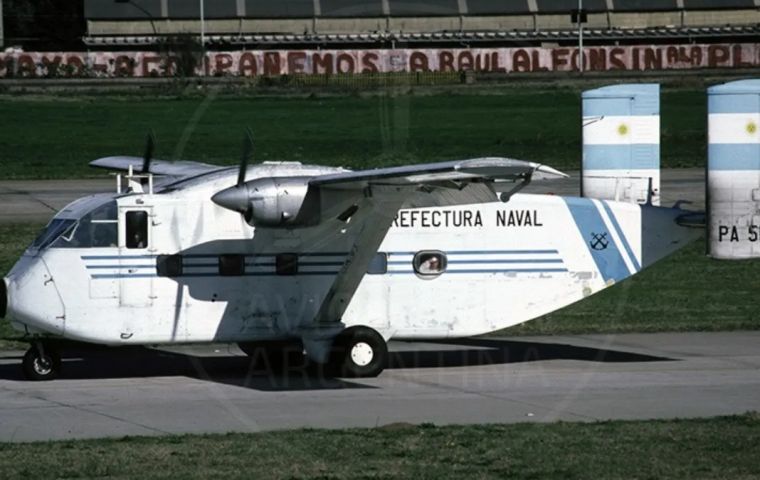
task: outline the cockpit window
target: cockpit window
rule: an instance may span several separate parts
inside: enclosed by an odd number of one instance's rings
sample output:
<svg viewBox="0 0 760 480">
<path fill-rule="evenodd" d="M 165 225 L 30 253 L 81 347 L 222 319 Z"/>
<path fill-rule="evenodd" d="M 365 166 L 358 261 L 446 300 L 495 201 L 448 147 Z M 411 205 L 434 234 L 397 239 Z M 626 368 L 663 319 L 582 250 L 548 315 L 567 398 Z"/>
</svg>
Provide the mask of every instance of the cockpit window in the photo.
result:
<svg viewBox="0 0 760 480">
<path fill-rule="evenodd" d="M 79 219 L 75 226 L 71 227 L 67 230 L 57 239 L 53 245 L 54 248 L 80 248 L 103 247 L 116 247 L 118 238 L 117 203 L 114 201 L 101 206 Z"/>
<path fill-rule="evenodd" d="M 65 232 L 69 230 L 76 224 L 76 220 L 70 219 L 59 219 L 53 219 L 34 241 L 32 247 L 40 250 L 45 248 L 61 236 Z"/>
</svg>

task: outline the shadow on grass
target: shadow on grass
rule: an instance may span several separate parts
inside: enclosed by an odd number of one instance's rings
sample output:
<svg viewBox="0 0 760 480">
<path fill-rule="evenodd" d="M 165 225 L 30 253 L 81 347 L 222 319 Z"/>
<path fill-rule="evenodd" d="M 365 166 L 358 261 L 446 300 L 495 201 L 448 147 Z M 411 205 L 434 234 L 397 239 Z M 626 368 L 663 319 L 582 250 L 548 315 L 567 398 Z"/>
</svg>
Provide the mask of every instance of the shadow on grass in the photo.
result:
<svg viewBox="0 0 760 480">
<path fill-rule="evenodd" d="M 301 391 L 379 387 L 337 378 L 323 367 L 302 358 L 274 365 L 266 362 L 253 363 L 247 356 L 217 354 L 210 356 L 203 356 L 137 347 L 103 348 L 93 347 L 85 348 L 76 347 L 63 350 L 62 374 L 58 381 L 94 379 L 173 377 L 181 376 L 261 391 Z M 476 338 L 411 344 L 397 341 L 390 355 L 388 368 L 395 370 L 414 368 L 469 367 L 554 360 L 574 360 L 600 362 L 642 362 L 669 361 L 673 359 L 620 351 L 562 344 Z M 2 357 L 13 362 L 0 365 L 0 379 L 23 381 L 19 356 Z"/>
</svg>

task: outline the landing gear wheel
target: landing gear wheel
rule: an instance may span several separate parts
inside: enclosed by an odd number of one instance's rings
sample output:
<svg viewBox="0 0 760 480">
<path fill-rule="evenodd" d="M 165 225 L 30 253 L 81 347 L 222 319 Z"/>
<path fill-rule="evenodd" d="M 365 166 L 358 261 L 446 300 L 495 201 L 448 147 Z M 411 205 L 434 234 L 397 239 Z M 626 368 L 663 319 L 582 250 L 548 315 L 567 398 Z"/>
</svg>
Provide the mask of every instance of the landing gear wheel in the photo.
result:
<svg viewBox="0 0 760 480">
<path fill-rule="evenodd" d="M 250 357 L 255 367 L 259 367 L 271 370 L 285 370 L 303 367 L 305 363 L 305 358 L 303 352 L 303 346 L 299 340 L 289 341 L 262 341 L 238 343 L 239 348 Z"/>
<path fill-rule="evenodd" d="M 330 363 L 336 367 L 340 376 L 351 377 L 376 377 L 383 371 L 387 364 L 388 358 L 388 351 L 386 342 L 378 332 L 368 327 L 360 326 L 348 328 L 339 334 L 334 343 Z"/>
<path fill-rule="evenodd" d="M 22 364 L 24 375 L 28 380 L 39 381 L 47 381 L 57 378 L 60 372 L 61 364 L 60 355 L 51 348 L 40 345 L 32 345 L 24 355 Z"/>
</svg>

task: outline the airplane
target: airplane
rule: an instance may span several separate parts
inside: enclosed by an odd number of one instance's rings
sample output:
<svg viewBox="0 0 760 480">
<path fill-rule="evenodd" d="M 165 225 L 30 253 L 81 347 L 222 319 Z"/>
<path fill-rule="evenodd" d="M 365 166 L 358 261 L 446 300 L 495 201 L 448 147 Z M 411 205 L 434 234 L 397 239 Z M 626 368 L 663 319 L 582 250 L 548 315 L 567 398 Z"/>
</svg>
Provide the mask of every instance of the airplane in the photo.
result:
<svg viewBox="0 0 760 480">
<path fill-rule="evenodd" d="M 507 158 L 491 157 L 355 171 L 295 162 L 265 162 L 248 166 L 254 143 L 247 133 L 239 167 L 223 167 L 195 162 L 153 160 L 153 138 L 149 136 L 144 157 L 107 157 L 90 162 L 92 166 L 118 171 L 116 193 L 92 195 L 76 200 L 57 213 L 0 284 L 0 310 L 32 343 L 21 364 L 27 379 L 50 380 L 61 374 L 60 339 L 106 346 L 235 343 L 248 355 L 274 359 L 289 349 L 346 377 L 377 377 L 388 363 L 387 341 L 468 337 L 496 331 L 531 320 L 583 299 L 624 280 L 699 237 L 692 211 L 653 204 L 659 193 L 659 89 L 628 85 L 611 87 L 612 97 L 588 95 L 589 115 L 584 95 L 584 187 L 602 198 L 568 197 L 520 193 L 531 181 L 561 178 L 566 175 L 546 165 Z M 637 154 L 635 166 L 614 163 L 613 170 L 600 171 L 594 142 Z M 641 161 L 640 147 L 626 135 L 653 125 L 654 119 L 632 118 L 639 114 L 656 117 L 657 128 L 643 132 L 645 146 L 657 139 L 656 160 Z M 650 102 L 657 94 L 656 111 L 634 112 L 641 102 Z M 620 115 L 620 98 L 626 98 L 633 115 Z"/>
</svg>

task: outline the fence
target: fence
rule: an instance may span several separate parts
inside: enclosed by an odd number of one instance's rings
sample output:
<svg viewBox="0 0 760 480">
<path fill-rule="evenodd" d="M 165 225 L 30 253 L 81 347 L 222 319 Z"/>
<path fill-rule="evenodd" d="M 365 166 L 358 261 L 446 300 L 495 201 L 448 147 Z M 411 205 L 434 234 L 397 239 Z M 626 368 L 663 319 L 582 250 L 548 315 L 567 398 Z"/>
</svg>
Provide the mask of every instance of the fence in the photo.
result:
<svg viewBox="0 0 760 480">
<path fill-rule="evenodd" d="M 284 50 L 265 50 L 222 52 L 208 52 L 204 57 L 187 52 L 161 54 L 154 52 L 24 52 L 0 54 L 0 78 L 93 77 L 126 77 L 207 76 L 273 77 L 288 76 L 303 82 L 382 82 L 397 81 L 382 75 L 410 73 L 413 77 L 398 77 L 402 82 L 456 81 L 458 72 L 508 73 L 572 72 L 578 70 L 582 59 L 586 71 L 653 71 L 722 68 L 760 67 L 760 43 L 738 43 L 737 44 L 620 46 L 588 47 L 581 54 L 577 48 L 564 47 L 542 48 L 410 49 Z M 356 74 L 361 74 L 361 80 L 346 80 Z M 307 80 L 304 76 L 315 76 Z"/>
</svg>

